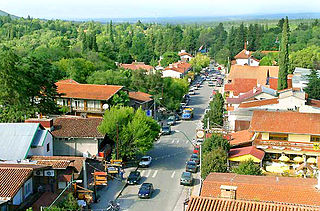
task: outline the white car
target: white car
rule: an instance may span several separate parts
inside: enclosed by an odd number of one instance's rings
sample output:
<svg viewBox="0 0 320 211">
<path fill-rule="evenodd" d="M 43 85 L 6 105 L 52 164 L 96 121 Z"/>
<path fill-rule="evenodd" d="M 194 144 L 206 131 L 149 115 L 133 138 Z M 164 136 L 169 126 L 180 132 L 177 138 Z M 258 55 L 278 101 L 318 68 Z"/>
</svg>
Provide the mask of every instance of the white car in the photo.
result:
<svg viewBox="0 0 320 211">
<path fill-rule="evenodd" d="M 140 161 L 139 163 L 139 167 L 149 167 L 151 163 L 152 160 L 151 156 L 143 156 Z"/>
</svg>

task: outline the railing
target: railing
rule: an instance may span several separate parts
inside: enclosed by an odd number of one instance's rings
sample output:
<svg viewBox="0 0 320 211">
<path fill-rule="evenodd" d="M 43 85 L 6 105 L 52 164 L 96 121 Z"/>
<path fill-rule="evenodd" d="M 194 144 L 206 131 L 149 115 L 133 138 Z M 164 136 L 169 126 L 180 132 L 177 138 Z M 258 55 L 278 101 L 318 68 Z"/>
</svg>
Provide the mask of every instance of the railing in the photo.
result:
<svg viewBox="0 0 320 211">
<path fill-rule="evenodd" d="M 78 107 L 76 108 L 72 107 L 72 110 L 80 112 L 104 112 L 104 109 L 98 108 L 90 108 Z"/>
</svg>

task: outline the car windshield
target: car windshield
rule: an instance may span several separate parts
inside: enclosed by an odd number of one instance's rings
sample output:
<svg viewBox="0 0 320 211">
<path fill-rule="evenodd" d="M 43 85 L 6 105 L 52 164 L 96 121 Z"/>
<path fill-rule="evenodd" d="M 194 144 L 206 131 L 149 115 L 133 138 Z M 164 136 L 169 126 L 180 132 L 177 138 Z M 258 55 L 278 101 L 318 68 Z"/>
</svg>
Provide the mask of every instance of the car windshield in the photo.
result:
<svg viewBox="0 0 320 211">
<path fill-rule="evenodd" d="M 196 166 L 196 163 L 194 162 L 188 162 L 187 165 L 190 166 Z"/>
<path fill-rule="evenodd" d="M 190 178 L 191 177 L 191 173 L 189 172 L 183 172 L 182 177 L 183 178 Z"/>
<path fill-rule="evenodd" d="M 140 159 L 142 160 L 140 161 L 149 161 L 149 158 L 145 157 Z"/>
<path fill-rule="evenodd" d="M 195 154 L 194 154 L 190 157 L 193 158 L 197 158 L 199 157 Z"/>
<path fill-rule="evenodd" d="M 129 178 L 134 178 L 138 177 L 139 173 L 140 172 L 130 172 Z"/>
<path fill-rule="evenodd" d="M 175 117 L 173 116 L 171 116 L 167 119 L 172 121 L 175 120 Z"/>
<path fill-rule="evenodd" d="M 145 191 L 149 190 L 150 189 L 150 185 L 148 184 L 143 184 L 140 189 L 140 190 Z"/>
<path fill-rule="evenodd" d="M 163 127 L 162 130 L 169 130 L 169 127 Z"/>
</svg>

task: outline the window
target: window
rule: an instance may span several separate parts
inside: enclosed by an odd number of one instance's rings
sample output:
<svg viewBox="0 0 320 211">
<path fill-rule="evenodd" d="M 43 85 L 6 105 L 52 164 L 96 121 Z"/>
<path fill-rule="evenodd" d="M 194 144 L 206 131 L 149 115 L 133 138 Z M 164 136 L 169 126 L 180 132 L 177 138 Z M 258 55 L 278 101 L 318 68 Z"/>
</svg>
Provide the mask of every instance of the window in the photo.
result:
<svg viewBox="0 0 320 211">
<path fill-rule="evenodd" d="M 24 185 L 24 198 L 27 198 L 31 193 L 32 195 L 32 190 L 33 192 L 32 187 L 32 179 L 29 179 Z"/>
<path fill-rule="evenodd" d="M 284 134 L 270 133 L 269 136 L 269 140 L 286 140 L 287 142 L 288 138 L 288 134 Z"/>
<path fill-rule="evenodd" d="M 82 100 L 72 100 L 72 107 L 75 109 L 80 109 L 84 108 L 84 101 Z"/>
<path fill-rule="evenodd" d="M 57 104 L 61 106 L 68 106 L 68 100 L 66 99 L 57 99 Z"/>
<path fill-rule="evenodd" d="M 47 143 L 47 152 L 51 151 L 50 150 L 50 143 Z"/>
<path fill-rule="evenodd" d="M 320 142 L 320 136 L 311 136 L 311 142 Z"/>
</svg>

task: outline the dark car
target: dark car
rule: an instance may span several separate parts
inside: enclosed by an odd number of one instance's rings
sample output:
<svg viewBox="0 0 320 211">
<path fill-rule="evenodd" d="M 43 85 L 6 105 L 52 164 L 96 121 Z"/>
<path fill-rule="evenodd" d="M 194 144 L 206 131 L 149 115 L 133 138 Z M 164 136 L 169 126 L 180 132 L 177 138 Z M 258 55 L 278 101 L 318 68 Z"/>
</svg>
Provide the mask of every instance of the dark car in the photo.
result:
<svg viewBox="0 0 320 211">
<path fill-rule="evenodd" d="M 192 185 L 193 183 L 193 178 L 192 173 L 188 172 L 183 172 L 180 179 L 180 185 Z"/>
<path fill-rule="evenodd" d="M 192 161 L 188 161 L 186 166 L 186 170 L 187 172 L 191 172 L 196 173 L 198 169 L 198 167 L 196 163 L 197 162 Z"/>
<path fill-rule="evenodd" d="M 200 163 L 200 159 L 198 155 L 199 154 L 192 154 L 190 160 L 190 161 L 194 161 L 198 166 Z"/>
<path fill-rule="evenodd" d="M 169 118 L 167 120 L 167 124 L 170 125 L 175 125 L 176 123 L 176 117 L 173 115 L 169 116 Z"/>
<path fill-rule="evenodd" d="M 141 198 L 151 198 L 153 191 L 154 191 L 153 186 L 151 183 L 143 183 L 140 188 L 138 193 L 138 197 Z"/>
<path fill-rule="evenodd" d="M 162 134 L 165 135 L 170 135 L 171 133 L 171 127 L 169 126 L 163 126 L 161 132 L 162 130 Z"/>
<path fill-rule="evenodd" d="M 138 184 L 141 178 L 141 175 L 139 171 L 131 171 L 127 179 L 127 183 L 130 184 L 135 185 L 133 184 Z"/>
</svg>

